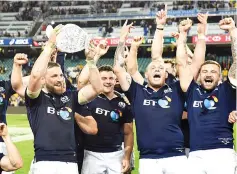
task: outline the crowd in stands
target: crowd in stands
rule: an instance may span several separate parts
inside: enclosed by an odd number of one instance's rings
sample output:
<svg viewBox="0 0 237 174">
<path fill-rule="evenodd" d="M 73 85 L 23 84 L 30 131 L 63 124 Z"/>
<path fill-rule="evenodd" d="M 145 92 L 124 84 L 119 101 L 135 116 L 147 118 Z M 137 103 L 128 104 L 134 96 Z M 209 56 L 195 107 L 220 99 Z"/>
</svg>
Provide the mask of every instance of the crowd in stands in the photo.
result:
<svg viewBox="0 0 237 174">
<path fill-rule="evenodd" d="M 23 2 L 21 1 L 16 2 L 18 1 L 0 1 L 0 12 L 5 12 L 3 13 L 10 12 L 18 12 L 21 7 L 23 6 Z"/>
</svg>

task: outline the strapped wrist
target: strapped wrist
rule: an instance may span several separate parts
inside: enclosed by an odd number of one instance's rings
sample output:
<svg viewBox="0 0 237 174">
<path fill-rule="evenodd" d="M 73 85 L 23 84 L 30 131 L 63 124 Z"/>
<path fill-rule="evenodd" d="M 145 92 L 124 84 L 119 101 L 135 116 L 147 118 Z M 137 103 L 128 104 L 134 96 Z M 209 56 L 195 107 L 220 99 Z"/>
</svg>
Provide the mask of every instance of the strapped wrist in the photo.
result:
<svg viewBox="0 0 237 174">
<path fill-rule="evenodd" d="M 164 29 L 164 25 L 160 24 L 159 25 L 158 23 L 156 28 L 160 30 L 163 30 Z"/>
<path fill-rule="evenodd" d="M 198 34 L 198 40 L 205 40 L 206 38 L 205 34 L 199 33 Z"/>
<path fill-rule="evenodd" d="M 96 65 L 95 61 L 93 60 L 86 60 L 87 64 L 89 68 L 97 68 Z"/>
</svg>

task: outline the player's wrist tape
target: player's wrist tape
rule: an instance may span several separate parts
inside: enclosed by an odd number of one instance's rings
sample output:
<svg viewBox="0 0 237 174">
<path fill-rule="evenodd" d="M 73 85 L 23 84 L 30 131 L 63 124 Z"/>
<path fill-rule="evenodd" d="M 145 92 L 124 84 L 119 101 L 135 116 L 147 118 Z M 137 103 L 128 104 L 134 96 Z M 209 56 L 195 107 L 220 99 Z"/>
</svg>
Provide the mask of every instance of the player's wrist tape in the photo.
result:
<svg viewBox="0 0 237 174">
<path fill-rule="evenodd" d="M 89 68 L 96 68 L 96 64 L 94 60 L 86 60 L 87 64 Z"/>
<path fill-rule="evenodd" d="M 164 25 L 160 24 L 159 24 L 155 27 L 158 29 L 164 29 Z"/>
<path fill-rule="evenodd" d="M 198 40 L 205 40 L 206 38 L 207 37 L 203 34 L 198 34 Z"/>
</svg>

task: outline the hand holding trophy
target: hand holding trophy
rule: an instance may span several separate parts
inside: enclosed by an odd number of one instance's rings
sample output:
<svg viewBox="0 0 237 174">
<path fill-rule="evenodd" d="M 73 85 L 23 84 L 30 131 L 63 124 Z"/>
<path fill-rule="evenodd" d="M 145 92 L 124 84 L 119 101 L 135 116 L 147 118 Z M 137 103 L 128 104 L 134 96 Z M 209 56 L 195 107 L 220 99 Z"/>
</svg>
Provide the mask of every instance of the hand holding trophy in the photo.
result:
<svg viewBox="0 0 237 174">
<path fill-rule="evenodd" d="M 55 30 L 57 35 L 56 40 L 56 48 L 62 52 L 70 53 L 74 53 L 82 50 L 86 48 L 89 43 L 90 38 L 86 32 L 78 26 L 74 24 L 68 24 L 64 25 L 60 24 L 54 28 L 50 25 L 47 26 L 46 30 L 46 34 L 49 39 L 50 34 L 52 30 Z"/>
</svg>

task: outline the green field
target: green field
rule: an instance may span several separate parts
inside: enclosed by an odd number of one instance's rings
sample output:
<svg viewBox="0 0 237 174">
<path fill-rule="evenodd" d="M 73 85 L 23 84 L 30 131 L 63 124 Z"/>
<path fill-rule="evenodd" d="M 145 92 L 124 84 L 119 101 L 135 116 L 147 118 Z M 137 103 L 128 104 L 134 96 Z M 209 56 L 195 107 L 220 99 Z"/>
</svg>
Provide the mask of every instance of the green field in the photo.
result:
<svg viewBox="0 0 237 174">
<path fill-rule="evenodd" d="M 29 168 L 30 170 L 30 165 L 33 158 L 34 153 L 33 152 L 33 141 L 31 140 L 26 140 L 28 141 L 23 141 L 15 143 L 22 156 L 24 163 L 24 164 L 23 168 L 15 172 L 15 174 L 28 174 Z M 25 115 L 9 115 L 7 116 L 8 126 L 11 127 L 29 127 L 28 121 Z M 138 174 L 138 162 L 139 152 L 137 151 L 136 140 L 135 141 L 135 148 L 134 146 L 135 154 L 135 159 L 136 157 L 135 164 L 136 168 L 133 172 L 133 174 Z"/>
</svg>

